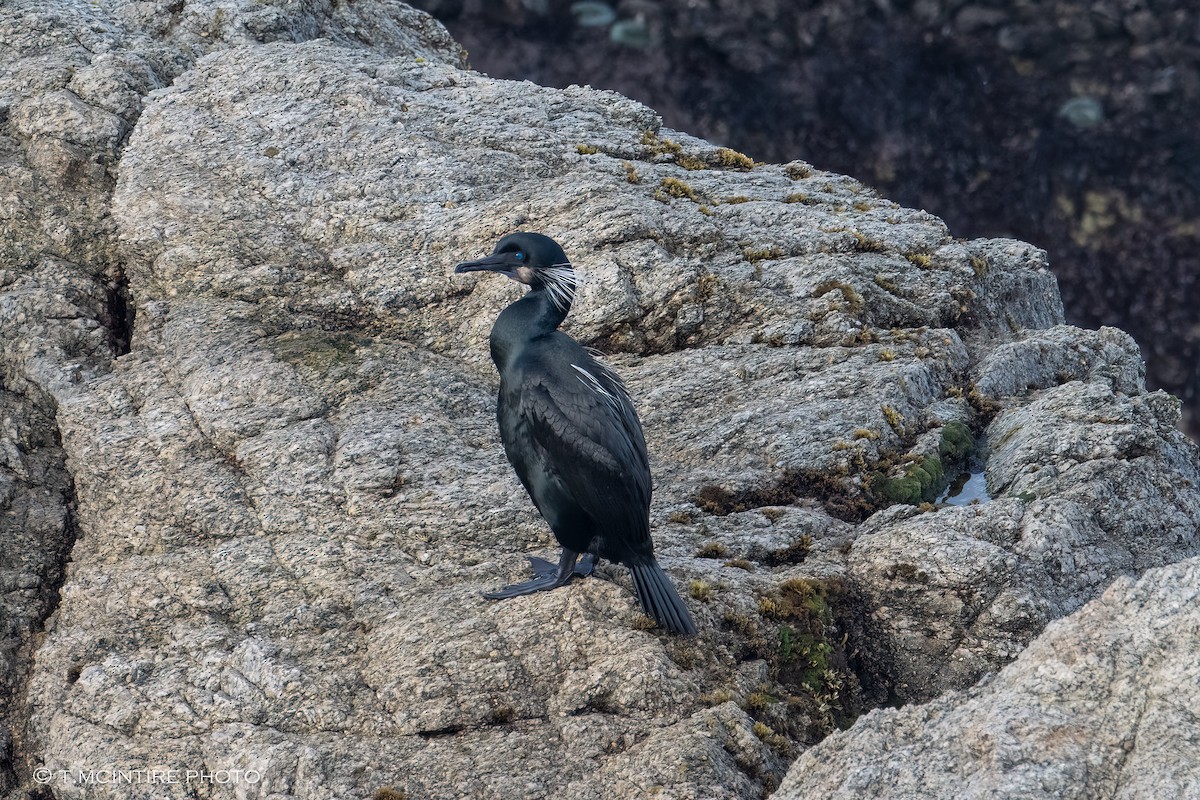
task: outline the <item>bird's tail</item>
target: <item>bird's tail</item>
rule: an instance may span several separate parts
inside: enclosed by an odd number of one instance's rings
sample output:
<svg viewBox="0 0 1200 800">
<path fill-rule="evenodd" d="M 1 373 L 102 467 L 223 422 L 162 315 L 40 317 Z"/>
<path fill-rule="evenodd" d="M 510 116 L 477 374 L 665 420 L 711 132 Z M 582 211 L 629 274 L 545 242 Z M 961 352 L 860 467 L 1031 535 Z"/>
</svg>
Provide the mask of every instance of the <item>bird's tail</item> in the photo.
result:
<svg viewBox="0 0 1200 800">
<path fill-rule="evenodd" d="M 672 633 L 690 635 L 696 634 L 696 628 L 689 611 L 671 582 L 656 561 L 650 560 L 630 567 L 638 599 L 645 612 Z"/>
</svg>

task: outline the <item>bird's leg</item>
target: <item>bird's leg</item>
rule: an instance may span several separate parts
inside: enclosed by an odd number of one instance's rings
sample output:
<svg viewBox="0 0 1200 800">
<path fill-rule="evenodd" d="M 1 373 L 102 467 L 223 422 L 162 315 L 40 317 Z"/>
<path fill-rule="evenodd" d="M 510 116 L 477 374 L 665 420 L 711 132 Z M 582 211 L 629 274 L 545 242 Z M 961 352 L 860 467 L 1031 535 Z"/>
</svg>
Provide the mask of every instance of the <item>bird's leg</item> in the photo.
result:
<svg viewBox="0 0 1200 800">
<path fill-rule="evenodd" d="M 532 571 L 535 576 L 540 576 L 557 574 L 558 566 L 544 559 L 534 556 L 527 556 Z M 595 554 L 589 552 L 581 555 L 578 562 L 573 571 L 574 575 L 585 577 L 593 573 L 598 559 Z"/>
<path fill-rule="evenodd" d="M 574 574 L 578 553 L 564 548 L 560 557 L 558 566 L 551 571 L 543 572 L 534 564 L 535 576 L 532 580 L 507 586 L 495 591 L 482 593 L 484 597 L 490 599 L 505 599 L 559 587 L 568 582 Z"/>
</svg>

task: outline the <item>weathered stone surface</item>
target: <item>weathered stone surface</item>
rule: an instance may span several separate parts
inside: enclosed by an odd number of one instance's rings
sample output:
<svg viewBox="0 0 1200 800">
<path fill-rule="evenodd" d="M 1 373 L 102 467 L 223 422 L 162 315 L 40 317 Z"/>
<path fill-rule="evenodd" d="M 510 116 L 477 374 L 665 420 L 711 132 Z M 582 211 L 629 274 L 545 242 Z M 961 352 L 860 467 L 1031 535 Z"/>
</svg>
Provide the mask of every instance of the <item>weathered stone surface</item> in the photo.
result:
<svg viewBox="0 0 1200 800">
<path fill-rule="evenodd" d="M 87 86 L 91 59 L 130 68 L 128 79 L 145 66 L 137 44 L 97 23 L 99 13 L 83 4 L 58 14 L 33 3 L 8 4 L 0 13 L 0 38 L 4 43 L 0 83 L 0 503 L 0 617 L 4 620 L 0 633 L 0 720 L 0 792 L 21 783 L 10 760 L 24 750 L 25 688 L 42 622 L 56 605 L 65 562 L 75 535 L 72 478 L 65 464 L 55 417 L 57 400 L 107 369 L 121 325 L 114 321 L 109 289 L 115 275 L 112 230 L 107 204 L 118 152 L 130 125 L 115 94 L 109 109 L 87 103 L 96 96 Z M 131 51 L 106 59 L 87 48 Z"/>
<path fill-rule="evenodd" d="M 387 52 L 419 53 L 427 59 L 458 63 L 461 51 L 430 18 L 399 4 L 375 4 L 365 18 L 352 5 L 189 3 L 186 8 L 153 3 L 7 2 L 0 13 L 0 39 L 4 43 L 0 76 L 0 450 L 0 593 L 2 678 L 0 682 L 0 792 L 18 785 L 38 759 L 26 737 L 27 698 L 13 696 L 25 689 L 41 624 L 57 603 L 67 555 L 78 532 L 74 516 L 74 468 L 68 469 L 59 440 L 59 405 L 78 395 L 89 380 L 107 371 L 113 356 L 128 347 L 130 302 L 109 203 L 121 152 L 149 91 L 166 85 L 204 51 L 238 42 L 322 36 Z M 196 484 L 209 481 L 194 473 Z"/>
<path fill-rule="evenodd" d="M 929 699 L 949 687 L 969 687 L 981 674 L 1004 665 L 1052 620 L 1075 610 L 1119 575 L 1132 575 L 1200 551 L 1200 509 L 1195 498 L 1200 479 L 1194 448 L 1179 431 L 1179 402 L 1161 392 L 1146 393 L 1138 349 L 1128 336 L 1110 328 L 1093 333 L 1059 326 L 995 348 L 975 370 L 977 395 L 1006 406 L 986 429 L 991 451 L 984 471 L 992 502 L 924 514 L 901 506 L 876 515 L 860 528 L 847 564 L 852 581 L 862 590 L 869 611 L 863 633 L 869 657 L 891 692 L 907 700 Z"/>
<path fill-rule="evenodd" d="M 852 714 L 860 701 L 847 659 L 855 654 L 873 685 L 915 696 L 965 684 L 1011 659 L 1049 620 L 1078 608 L 1114 578 L 1195 553 L 1194 450 L 1172 430 L 1174 405 L 1143 390 L 1136 353 L 1119 333 L 1068 329 L 1042 252 L 1016 241 L 954 242 L 939 219 L 883 201 L 856 181 L 801 165 L 753 165 L 703 141 L 662 129 L 653 111 L 612 93 L 496 81 L 458 68 L 458 49 L 414 12 L 389 4 L 103 6 L 87 12 L 166 54 L 172 84 L 143 96 L 149 83 L 78 106 L 53 85 L 41 100 L 117 169 L 94 193 L 101 245 L 27 265 L 0 301 L 27 310 L 1 348 L 6 380 L 47 404 L 73 488 L 75 540 L 60 597 L 22 694 L 14 783 L 50 768 L 56 797 L 361 797 L 388 785 L 421 797 L 753 797 L 774 786 L 792 756 Z M 450 274 L 512 228 L 538 229 L 560 239 L 586 280 L 567 328 L 610 354 L 642 411 L 656 482 L 652 521 L 660 559 L 683 587 L 703 634 L 690 641 L 646 631 L 623 569 L 537 596 L 490 604 L 478 594 L 525 571 L 521 551 L 549 551 L 552 541 L 504 459 L 494 429 L 495 376 L 486 354 L 486 332 L 514 286 Z M 878 509 L 897 491 L 959 463 L 945 445 L 964 425 L 989 433 L 994 502 L 974 509 Z M 228 783 L 80 786 L 81 769 L 251 770 Z M 135 309 L 130 352 L 111 358 L 118 323 L 100 265 L 118 265 Z M 1078 540 L 1095 556 L 1048 576 L 1036 568 Z M 1167 517 L 1137 508 L 1137 501 L 1173 504 Z M 32 112 L 21 118 L 29 141 L 43 135 Z M 1069 351 L 1048 368 L 1037 350 Z M 101 111 L 133 127 L 118 135 Z"/>
<path fill-rule="evenodd" d="M 20 704 L 19 693 L 29 673 L 34 633 L 57 602 L 57 588 L 62 578 L 62 565 L 73 539 L 70 477 L 65 469 L 53 422 L 24 396 L 0 388 L 0 536 L 5 544 L 0 549 L 0 718 L 9 719 Z M 0 792 L 11 788 L 14 781 L 7 769 L 0 773 Z M 4 749 L 11 749 L 11 731 L 5 730 L 0 736 Z"/>
<path fill-rule="evenodd" d="M 1189 797 L 1200 794 L 1200 663 L 1195 656 L 1195 643 L 1200 633 L 1200 558 L 1147 572 L 1141 579 L 1118 578 L 1101 596 L 1067 618 L 1054 622 L 1011 664 L 993 678 L 969 690 L 950 693 L 927 704 L 870 712 L 848 731 L 832 735 L 800 757 L 774 797 L 786 800 L 815 797 L 908 799 L 927 798 L 1072 798 L 1103 800 L 1111 798 Z"/>
</svg>

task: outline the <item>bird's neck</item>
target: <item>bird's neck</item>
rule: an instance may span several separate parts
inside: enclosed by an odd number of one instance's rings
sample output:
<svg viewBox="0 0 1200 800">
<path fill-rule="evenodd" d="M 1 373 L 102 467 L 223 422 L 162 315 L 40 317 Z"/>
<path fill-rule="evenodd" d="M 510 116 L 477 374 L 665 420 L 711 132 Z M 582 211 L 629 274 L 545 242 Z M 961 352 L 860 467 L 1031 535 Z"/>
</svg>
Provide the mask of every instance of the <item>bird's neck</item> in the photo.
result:
<svg viewBox="0 0 1200 800">
<path fill-rule="evenodd" d="M 516 357 L 527 343 L 556 330 L 565 318 L 568 310 L 560 309 L 544 289 L 533 289 L 503 310 L 497 318 L 490 335 L 490 347 L 493 360 L 502 373 L 507 365 Z"/>
</svg>

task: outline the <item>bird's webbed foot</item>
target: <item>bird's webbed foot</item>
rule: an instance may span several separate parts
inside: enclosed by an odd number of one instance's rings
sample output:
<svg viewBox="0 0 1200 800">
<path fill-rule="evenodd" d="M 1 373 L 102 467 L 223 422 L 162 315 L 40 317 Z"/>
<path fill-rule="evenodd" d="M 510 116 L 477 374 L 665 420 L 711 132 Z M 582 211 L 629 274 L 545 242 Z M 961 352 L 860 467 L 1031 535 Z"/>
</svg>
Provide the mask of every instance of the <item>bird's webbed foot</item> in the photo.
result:
<svg viewBox="0 0 1200 800">
<path fill-rule="evenodd" d="M 505 599 L 559 587 L 568 582 L 575 573 L 579 553 L 564 549 L 557 567 L 543 560 L 530 557 L 535 576 L 532 580 L 507 586 L 497 590 L 483 593 L 486 599 Z M 542 569 L 537 562 L 545 565 L 550 569 Z"/>
<path fill-rule="evenodd" d="M 595 569 L 598 559 L 595 553 L 583 553 L 573 570 L 573 575 L 584 577 L 592 575 Z M 533 575 L 539 577 L 546 575 L 557 574 L 558 566 L 544 559 L 534 556 L 527 556 Z"/>
</svg>

